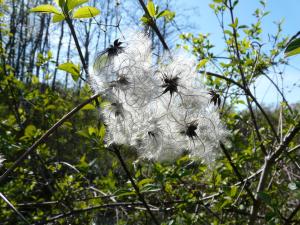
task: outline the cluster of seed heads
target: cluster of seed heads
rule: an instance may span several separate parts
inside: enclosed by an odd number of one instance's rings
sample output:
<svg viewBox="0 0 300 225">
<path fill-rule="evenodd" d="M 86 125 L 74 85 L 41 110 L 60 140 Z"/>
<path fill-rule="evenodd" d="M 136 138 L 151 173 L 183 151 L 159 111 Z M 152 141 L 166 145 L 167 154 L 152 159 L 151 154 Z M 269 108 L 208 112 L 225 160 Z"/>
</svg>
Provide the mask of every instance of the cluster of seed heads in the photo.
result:
<svg viewBox="0 0 300 225">
<path fill-rule="evenodd" d="M 91 77 L 90 83 L 94 91 L 101 94 L 107 103 L 101 112 L 106 125 L 106 136 L 105 140 L 107 145 L 127 146 L 136 150 L 141 158 L 156 160 L 172 160 L 181 155 L 187 153 L 192 157 L 200 158 L 208 162 L 212 162 L 218 154 L 218 142 L 226 137 L 227 133 L 219 118 L 218 107 L 221 103 L 220 95 L 213 91 L 207 91 L 203 83 L 203 79 L 195 70 L 194 61 L 184 54 L 177 53 L 171 57 L 167 54 L 160 58 L 158 63 L 153 56 L 151 41 L 147 36 L 139 32 L 133 32 L 122 42 L 118 39 L 104 51 L 99 54 L 94 63 L 94 72 Z"/>
</svg>

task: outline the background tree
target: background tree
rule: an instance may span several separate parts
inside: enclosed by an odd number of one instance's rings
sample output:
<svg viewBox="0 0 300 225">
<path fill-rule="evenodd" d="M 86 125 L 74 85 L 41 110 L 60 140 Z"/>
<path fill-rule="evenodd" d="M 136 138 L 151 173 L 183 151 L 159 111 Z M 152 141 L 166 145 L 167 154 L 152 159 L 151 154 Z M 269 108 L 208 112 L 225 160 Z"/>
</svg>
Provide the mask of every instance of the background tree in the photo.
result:
<svg viewBox="0 0 300 225">
<path fill-rule="evenodd" d="M 299 106 L 288 103 L 284 91 L 269 75 L 274 71 L 281 75 L 281 65 L 289 64 L 285 55 L 291 55 L 298 52 L 297 38 L 281 38 L 282 24 L 278 24 L 278 31 L 270 40 L 270 45 L 264 45 L 262 21 L 267 15 L 263 10 L 266 4 L 261 1 L 260 6 L 254 13 L 256 24 L 240 24 L 235 12 L 240 1 L 224 0 L 213 0 L 211 6 L 220 22 L 220 31 L 223 35 L 225 49 L 222 55 L 217 55 L 207 34 L 180 34 L 182 48 L 187 49 L 197 58 L 199 75 L 210 89 L 212 102 L 221 103 L 219 109 L 222 119 L 230 133 L 229 141 L 220 144 L 219 151 L 221 156 L 210 166 L 185 154 L 171 162 L 161 162 L 142 160 L 130 148 L 117 152 L 110 151 L 104 143 L 106 128 L 98 110 L 108 104 L 103 98 L 92 93 L 86 82 L 94 59 L 116 39 L 126 36 L 124 26 L 133 27 L 141 24 L 152 40 L 155 60 L 159 63 L 163 53 L 175 47 L 177 42 L 174 32 L 180 30 L 173 12 L 174 1 L 169 0 L 162 3 L 157 1 L 81 1 L 69 0 L 68 4 L 79 5 L 68 12 L 64 6 L 65 1 L 46 1 L 9 0 L 1 1 L 0 48 L 1 59 L 0 76 L 0 147 L 1 151 L 0 166 L 0 224 L 216 224 L 298 224 L 300 219 L 299 184 Z M 261 105 L 255 93 L 255 89 L 260 77 L 266 77 L 276 88 L 281 97 L 279 107 L 274 109 Z M 38 6 L 51 4 L 63 13 L 64 21 L 53 23 L 53 8 L 48 6 L 43 9 L 50 13 L 30 13 L 30 10 L 40 12 Z M 84 18 L 65 17 L 88 5 L 92 7 Z M 97 8 L 100 12 L 99 17 L 92 13 Z M 56 20 L 63 19 L 56 15 Z"/>
</svg>

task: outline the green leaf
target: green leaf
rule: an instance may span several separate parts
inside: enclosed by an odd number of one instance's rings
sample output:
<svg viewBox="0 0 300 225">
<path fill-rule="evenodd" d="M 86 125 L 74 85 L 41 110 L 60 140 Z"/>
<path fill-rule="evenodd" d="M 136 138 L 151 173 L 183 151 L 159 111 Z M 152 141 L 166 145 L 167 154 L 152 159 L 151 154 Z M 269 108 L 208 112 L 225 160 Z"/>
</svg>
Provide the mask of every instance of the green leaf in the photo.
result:
<svg viewBox="0 0 300 225">
<path fill-rule="evenodd" d="M 198 63 L 197 67 L 197 71 L 198 70 L 205 66 L 208 61 L 210 60 L 207 59 L 203 59 Z"/>
<path fill-rule="evenodd" d="M 57 8 L 52 5 L 48 4 L 44 4 L 46 5 L 40 5 L 34 8 L 30 9 L 30 12 L 34 12 L 47 13 L 51 13 L 60 14 L 60 12 Z"/>
<path fill-rule="evenodd" d="M 153 179 L 149 178 L 145 178 L 147 179 L 144 179 L 138 182 L 138 187 L 141 188 L 142 187 L 146 184 L 152 183 L 153 181 Z"/>
<path fill-rule="evenodd" d="M 154 17 L 156 14 L 155 6 L 153 2 L 154 1 L 149 0 L 151 1 L 148 1 L 147 8 L 149 13 L 151 17 Z"/>
<path fill-rule="evenodd" d="M 88 0 L 70 0 L 67 2 L 68 10 L 70 11 L 79 6 L 83 4 L 88 2 Z"/>
<path fill-rule="evenodd" d="M 63 21 L 65 18 L 63 14 L 55 14 L 52 19 L 52 22 L 55 23 Z"/>
<path fill-rule="evenodd" d="M 78 9 L 78 10 L 74 12 L 73 17 L 74 18 L 78 19 L 79 18 L 89 18 L 94 17 L 99 14 L 100 14 L 100 10 L 94 7 L 86 6 L 84 7 L 82 7 Z"/>
<path fill-rule="evenodd" d="M 116 197 L 121 198 L 119 197 L 134 195 L 136 194 L 135 191 L 122 190 L 118 192 L 120 192 L 120 194 L 117 194 Z"/>
<path fill-rule="evenodd" d="M 100 141 L 101 139 L 101 143 L 103 141 L 106 133 L 105 125 L 101 125 L 100 129 L 99 134 L 101 138 Z"/>
<path fill-rule="evenodd" d="M 92 104 L 88 104 L 84 106 L 81 110 L 95 110 L 95 106 Z"/>
<path fill-rule="evenodd" d="M 38 84 L 39 82 L 39 78 L 36 76 L 32 76 L 32 84 Z"/>
<path fill-rule="evenodd" d="M 151 21 L 149 18 L 144 15 L 144 16 L 140 18 L 142 19 L 140 19 L 143 23 L 144 24 L 149 24 Z"/>
<path fill-rule="evenodd" d="M 96 133 L 96 129 L 93 127 L 88 127 L 88 131 L 89 135 L 97 134 Z"/>
<path fill-rule="evenodd" d="M 287 47 L 284 53 L 285 53 L 285 57 L 287 57 L 295 55 L 300 53 L 300 38 L 296 38 L 298 39 L 293 40 Z"/>
<path fill-rule="evenodd" d="M 67 62 L 67 63 L 60 64 L 57 68 L 61 70 L 65 71 L 71 74 L 74 81 L 76 82 L 78 80 L 80 73 L 80 66 L 78 65 L 76 65 L 71 62 Z"/>
<path fill-rule="evenodd" d="M 37 130 L 35 126 L 33 125 L 28 125 L 25 129 L 24 133 L 26 137 L 31 137 L 35 135 L 33 134 L 35 134 Z"/>
<path fill-rule="evenodd" d="M 156 17 L 156 18 L 165 17 L 167 21 L 171 21 L 175 16 L 175 13 L 169 10 L 164 10 L 160 12 Z"/>
<path fill-rule="evenodd" d="M 234 23 L 229 25 L 230 26 L 235 29 L 238 27 L 238 18 L 235 18 L 235 19 Z"/>
</svg>

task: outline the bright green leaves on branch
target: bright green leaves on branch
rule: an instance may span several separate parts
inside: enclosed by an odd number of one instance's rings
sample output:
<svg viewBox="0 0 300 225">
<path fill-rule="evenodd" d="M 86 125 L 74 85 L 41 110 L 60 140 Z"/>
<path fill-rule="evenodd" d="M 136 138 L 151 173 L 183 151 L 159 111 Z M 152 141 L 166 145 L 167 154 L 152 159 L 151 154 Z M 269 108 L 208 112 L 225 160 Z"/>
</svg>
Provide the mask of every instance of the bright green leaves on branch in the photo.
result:
<svg viewBox="0 0 300 225">
<path fill-rule="evenodd" d="M 298 39 L 295 39 L 288 44 L 285 51 L 285 56 L 287 57 L 299 54 L 300 52 L 300 38 L 296 38 Z"/>
<path fill-rule="evenodd" d="M 147 8 L 149 15 L 146 14 L 141 17 L 141 21 L 145 24 L 150 25 L 151 22 L 157 19 L 164 17 L 168 22 L 171 21 L 175 17 L 175 13 L 169 10 L 165 10 L 159 11 L 159 6 L 155 5 L 152 0 L 149 0 L 146 7 L 148 7 Z"/>
<path fill-rule="evenodd" d="M 67 63 L 60 64 L 57 68 L 61 70 L 65 71 L 71 74 L 73 79 L 75 82 L 79 79 L 80 75 L 80 66 L 78 65 L 76 65 L 71 62 L 67 62 Z"/>
<path fill-rule="evenodd" d="M 81 5 L 88 2 L 88 0 L 55 0 L 56 4 L 60 7 L 61 10 L 59 10 L 54 6 L 49 4 L 45 5 L 40 5 L 30 10 L 32 12 L 49 13 L 54 14 L 53 16 L 53 20 L 52 20 L 54 23 L 62 21 L 66 19 L 66 18 L 73 19 L 91 18 L 96 16 L 100 14 L 100 10 L 94 7 L 89 6 L 85 6 L 77 9 L 76 10 L 74 9 Z"/>
</svg>

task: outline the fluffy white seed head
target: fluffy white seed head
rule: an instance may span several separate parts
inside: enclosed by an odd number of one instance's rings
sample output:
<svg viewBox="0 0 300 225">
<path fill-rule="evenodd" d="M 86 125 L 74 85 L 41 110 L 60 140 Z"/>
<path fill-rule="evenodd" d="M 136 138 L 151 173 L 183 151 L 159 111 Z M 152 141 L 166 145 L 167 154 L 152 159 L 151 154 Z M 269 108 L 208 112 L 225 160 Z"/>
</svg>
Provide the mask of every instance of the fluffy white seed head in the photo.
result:
<svg viewBox="0 0 300 225">
<path fill-rule="evenodd" d="M 228 134 L 221 122 L 216 108 L 210 102 L 209 94 L 195 69 L 195 63 L 188 57 L 178 52 L 174 57 L 164 56 L 158 64 L 153 61 L 150 38 L 139 32 L 130 32 L 129 37 L 121 42 L 123 47 L 118 50 L 112 51 L 111 55 L 97 57 L 95 64 L 95 70 L 91 77 L 91 84 L 94 91 L 103 94 L 111 103 L 101 111 L 107 128 L 106 139 L 107 144 L 127 145 L 136 149 L 141 158 L 161 161 L 174 159 L 184 152 L 189 152 L 190 156 L 203 159 L 208 163 L 212 162 L 218 154 L 219 141 L 225 139 Z M 113 44 L 120 47 L 120 40 Z"/>
</svg>

